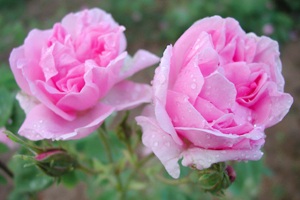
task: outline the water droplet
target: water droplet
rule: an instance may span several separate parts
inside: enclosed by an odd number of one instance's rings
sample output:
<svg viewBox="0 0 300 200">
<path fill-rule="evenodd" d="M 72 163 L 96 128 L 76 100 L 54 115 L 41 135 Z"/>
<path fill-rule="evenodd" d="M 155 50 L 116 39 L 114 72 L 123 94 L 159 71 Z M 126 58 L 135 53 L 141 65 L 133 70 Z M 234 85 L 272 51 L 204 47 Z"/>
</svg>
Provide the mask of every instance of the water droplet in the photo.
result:
<svg viewBox="0 0 300 200">
<path fill-rule="evenodd" d="M 249 155 L 246 155 L 247 160 L 249 157 Z"/>
<path fill-rule="evenodd" d="M 194 83 L 192 83 L 191 86 L 192 89 L 196 89 L 197 85 Z"/>
<path fill-rule="evenodd" d="M 210 137 L 210 135 L 208 134 L 206 134 L 206 138 L 209 139 Z"/>
<path fill-rule="evenodd" d="M 39 119 L 39 123 L 43 123 L 43 122 L 42 118 L 40 121 Z"/>
<path fill-rule="evenodd" d="M 154 138 L 157 136 L 154 134 L 152 134 L 151 137 Z"/>
<path fill-rule="evenodd" d="M 196 78 L 193 78 L 192 81 L 195 82 L 196 80 Z"/>
<path fill-rule="evenodd" d="M 221 156 L 217 154 L 215 157 L 217 158 Z"/>
<path fill-rule="evenodd" d="M 194 76 L 194 74 L 191 74 L 191 78 L 195 77 Z"/>
<path fill-rule="evenodd" d="M 153 144 L 155 148 L 156 147 L 158 146 L 158 142 L 154 142 Z"/>
<path fill-rule="evenodd" d="M 195 46 L 195 50 L 199 49 L 199 47 L 201 46 L 197 45 Z"/>
<path fill-rule="evenodd" d="M 246 155 L 242 154 L 240 155 L 243 157 Z"/>
<path fill-rule="evenodd" d="M 35 128 L 38 126 L 35 124 L 32 126 Z"/>
<path fill-rule="evenodd" d="M 251 121 L 252 119 L 251 115 L 250 117 L 249 115 L 247 118 L 248 121 Z"/>
<path fill-rule="evenodd" d="M 224 150 L 222 151 L 221 152 L 221 153 L 226 154 L 226 151 Z"/>
<path fill-rule="evenodd" d="M 170 143 L 168 141 L 167 143 L 166 141 L 165 146 L 170 147 Z"/>
</svg>

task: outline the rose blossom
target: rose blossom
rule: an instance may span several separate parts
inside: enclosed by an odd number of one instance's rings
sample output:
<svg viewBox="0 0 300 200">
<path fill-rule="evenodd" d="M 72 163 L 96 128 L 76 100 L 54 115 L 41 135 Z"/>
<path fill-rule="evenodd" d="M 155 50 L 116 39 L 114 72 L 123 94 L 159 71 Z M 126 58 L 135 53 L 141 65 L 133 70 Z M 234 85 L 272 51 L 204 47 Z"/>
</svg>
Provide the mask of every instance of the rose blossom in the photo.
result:
<svg viewBox="0 0 300 200">
<path fill-rule="evenodd" d="M 99 9 L 94 8 L 65 16 L 60 23 L 56 23 L 51 30 L 32 30 L 28 35 L 23 45 L 13 50 L 10 56 L 10 65 L 19 86 L 22 90 L 17 96 L 21 106 L 25 110 L 27 117 L 20 129 L 19 134 L 31 140 L 51 139 L 55 140 L 78 139 L 86 136 L 98 128 L 105 119 L 114 111 L 129 109 L 144 102 L 149 102 L 151 95 L 151 90 L 149 86 L 123 80 L 136 72 L 159 61 L 156 56 L 144 50 L 139 50 L 133 58 L 127 55 L 126 49 L 126 39 L 123 33 L 125 28 L 117 24 L 110 15 Z"/>
<path fill-rule="evenodd" d="M 278 123 L 287 113 L 293 101 L 291 96 L 283 92 L 284 80 L 281 74 L 281 62 L 279 56 L 278 43 L 267 37 L 257 37 L 254 33 L 247 34 L 242 30 L 237 21 L 231 18 L 222 19 L 219 15 L 200 20 L 190 27 L 179 39 L 172 48 L 171 44 L 167 47 L 161 60 L 160 66 L 156 70 L 153 85 L 154 94 L 153 99 L 154 105 L 146 107 L 142 116 L 136 118 L 137 122 L 143 127 L 143 144 L 150 147 L 163 164 L 170 175 L 175 178 L 179 177 L 180 171 L 178 162 L 183 156 L 182 165 L 195 167 L 199 170 L 210 167 L 212 163 L 222 162 L 232 160 L 259 160 L 263 154 L 260 150 L 265 141 L 264 129 Z"/>
</svg>

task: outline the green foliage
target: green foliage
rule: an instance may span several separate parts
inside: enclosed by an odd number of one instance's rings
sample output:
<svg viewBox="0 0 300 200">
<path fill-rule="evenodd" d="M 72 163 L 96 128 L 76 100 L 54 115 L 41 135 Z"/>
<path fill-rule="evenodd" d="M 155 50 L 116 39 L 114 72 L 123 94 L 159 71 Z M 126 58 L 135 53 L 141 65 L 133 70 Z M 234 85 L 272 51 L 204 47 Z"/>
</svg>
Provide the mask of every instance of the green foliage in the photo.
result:
<svg viewBox="0 0 300 200">
<path fill-rule="evenodd" d="M 268 175 L 270 176 L 272 174 L 270 170 L 265 167 L 263 159 L 257 161 L 241 162 L 235 163 L 234 168 L 237 174 L 236 180 L 233 183 L 229 189 L 229 190 L 233 192 L 234 195 L 244 199 L 251 199 L 255 198 L 260 190 L 260 184 L 262 175 Z"/>
<path fill-rule="evenodd" d="M 53 184 L 54 183 L 54 179 L 41 173 L 40 169 L 39 171 L 35 166 L 26 167 L 22 167 L 28 162 L 21 160 L 23 159 L 12 159 L 9 164 L 10 167 L 14 173 L 14 179 L 15 191 L 18 193 L 38 192 L 47 188 Z"/>
<path fill-rule="evenodd" d="M 3 184 L 1 185 L 5 184 L 3 185 L 7 184 L 7 181 L 5 177 L 0 174 L 0 185 Z"/>
<path fill-rule="evenodd" d="M 9 151 L 9 148 L 7 147 L 8 146 L 0 142 L 0 154 L 4 153 Z"/>
<path fill-rule="evenodd" d="M 9 118 L 10 118 L 12 112 L 13 106 L 13 97 L 11 93 L 5 88 L 4 87 L 0 87 L 0 121 L 0 127 L 2 127 L 7 123 Z"/>
</svg>

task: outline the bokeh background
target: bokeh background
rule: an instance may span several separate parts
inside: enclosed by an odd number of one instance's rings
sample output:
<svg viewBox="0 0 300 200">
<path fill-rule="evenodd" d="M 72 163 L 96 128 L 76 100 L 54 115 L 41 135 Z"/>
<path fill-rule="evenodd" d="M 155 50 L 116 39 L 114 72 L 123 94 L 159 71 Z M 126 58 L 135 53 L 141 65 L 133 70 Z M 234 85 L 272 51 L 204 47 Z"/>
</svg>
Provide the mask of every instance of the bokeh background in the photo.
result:
<svg viewBox="0 0 300 200">
<path fill-rule="evenodd" d="M 167 45 L 175 42 L 183 32 L 197 20 L 207 16 L 218 15 L 236 18 L 246 32 L 254 32 L 258 35 L 266 35 L 278 41 L 280 45 L 281 57 L 283 65 L 283 72 L 286 82 L 285 91 L 292 94 L 294 102 L 290 112 L 280 124 L 266 130 L 267 137 L 264 149 L 265 155 L 261 161 L 247 163 L 243 162 L 236 163 L 235 166 L 238 176 L 235 182 L 227 192 L 226 199 L 300 199 L 300 117 L 299 113 L 300 105 L 300 0 L 294 0 L 72 0 L 68 1 L 62 0 L 0 0 L 0 111 L 8 107 L 12 108 L 9 114 L 2 113 L 10 116 L 5 122 L 0 122 L 0 126 L 5 126 L 15 133 L 25 117 L 13 97 L 18 88 L 9 69 L 8 58 L 12 48 L 21 45 L 30 30 L 34 28 L 43 29 L 52 28 L 53 24 L 59 21 L 69 12 L 75 12 L 87 8 L 98 7 L 112 14 L 115 20 L 126 27 L 125 33 L 128 41 L 128 51 L 132 55 L 140 48 L 146 49 L 160 56 Z M 58 186 L 52 186 L 38 195 L 39 199 L 47 200 L 52 199 L 77 200 L 90 199 L 94 189 L 78 180 L 66 179 L 65 183 Z M 18 179 L 19 183 L 13 184 L 9 177 L 6 185 L 0 183 L 0 199 L 28 199 L 23 193 L 41 190 L 47 181 L 42 179 L 37 182 L 30 182 L 29 174 L 36 173 L 29 170 Z M 181 193 L 174 187 L 159 189 L 160 199 L 212 199 L 212 196 L 199 193 L 196 187 L 192 189 L 181 187 Z M 153 77 L 154 67 L 142 71 L 132 78 L 149 83 Z M 15 170 L 23 170 L 18 161 L 10 161 L 9 165 Z M 0 154 L 0 159 L 6 162 L 10 159 L 11 153 Z M 113 194 L 106 193 L 106 197 L 99 195 L 99 199 L 113 199 Z"/>
</svg>

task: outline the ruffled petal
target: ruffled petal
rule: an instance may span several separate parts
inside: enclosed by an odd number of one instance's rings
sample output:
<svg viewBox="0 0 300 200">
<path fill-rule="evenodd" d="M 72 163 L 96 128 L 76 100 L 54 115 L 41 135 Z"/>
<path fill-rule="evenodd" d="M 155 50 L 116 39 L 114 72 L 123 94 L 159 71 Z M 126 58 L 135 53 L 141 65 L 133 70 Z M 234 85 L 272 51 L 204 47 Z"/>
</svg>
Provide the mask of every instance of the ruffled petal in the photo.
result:
<svg viewBox="0 0 300 200">
<path fill-rule="evenodd" d="M 234 84 L 228 81 L 223 75 L 218 72 L 215 72 L 210 75 L 211 76 L 205 77 L 205 81 L 203 87 L 199 96 L 202 98 L 207 100 L 214 104 L 217 108 L 221 109 L 229 109 L 234 105 L 237 92 Z"/>
<path fill-rule="evenodd" d="M 159 61 L 159 57 L 147 51 L 143 50 L 138 50 L 135 55 L 131 58 L 128 56 L 118 78 L 118 82 L 123 80 L 131 76 L 137 72 L 152 65 L 157 64 Z"/>
<path fill-rule="evenodd" d="M 159 126 L 157 122 L 154 118 L 150 118 L 141 116 L 136 118 L 136 120 L 139 125 L 142 126 L 143 131 L 143 135 L 142 140 L 144 145 L 152 149 L 152 150 L 165 167 L 168 173 L 174 178 L 178 178 L 180 174 L 180 169 L 178 161 L 181 157 L 180 155 L 183 150 L 183 146 L 176 143 L 169 134 L 163 131 Z"/>
<path fill-rule="evenodd" d="M 76 117 L 73 121 L 69 121 L 62 118 L 53 112 L 42 104 L 37 105 L 30 111 L 25 120 L 23 124 L 19 130 L 19 134 L 33 141 L 45 139 L 60 140 L 79 139 L 88 135 L 97 129 L 101 124 L 114 110 L 112 107 L 103 104 L 99 102 L 92 109 L 82 112 L 78 112 Z"/>
<path fill-rule="evenodd" d="M 195 167 L 200 170 L 207 168 L 209 168 L 213 163 L 224 162 L 230 160 L 240 160 L 238 161 L 246 160 L 244 161 L 253 160 L 258 160 L 262 157 L 263 153 L 259 150 L 258 149 L 246 150 L 208 150 L 195 147 L 193 147 L 186 149 L 182 154 L 183 158 L 182 163 L 183 166 L 188 166 Z"/>
<path fill-rule="evenodd" d="M 129 81 L 123 81 L 113 86 L 109 92 L 101 101 L 101 102 L 114 108 L 116 111 L 128 109 L 131 109 L 143 103 L 150 103 L 152 95 L 152 91 L 150 86 L 146 84 L 142 84 L 136 83 Z"/>
</svg>

